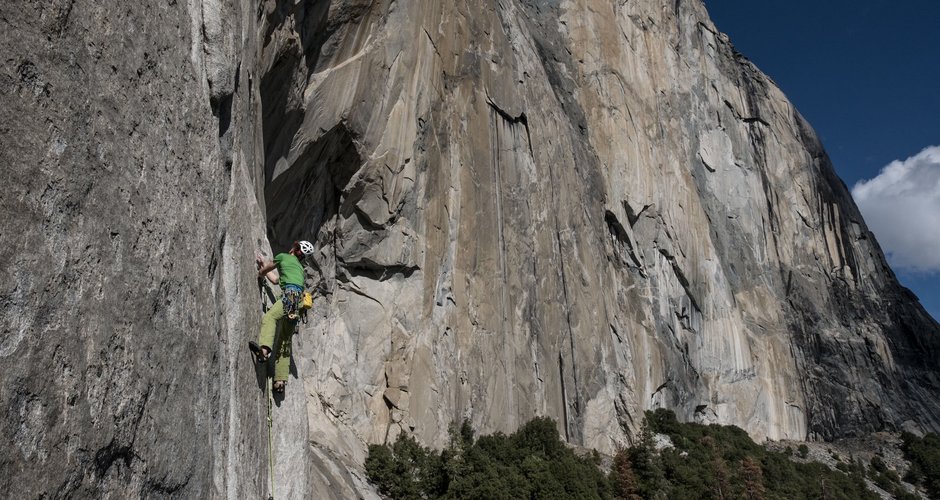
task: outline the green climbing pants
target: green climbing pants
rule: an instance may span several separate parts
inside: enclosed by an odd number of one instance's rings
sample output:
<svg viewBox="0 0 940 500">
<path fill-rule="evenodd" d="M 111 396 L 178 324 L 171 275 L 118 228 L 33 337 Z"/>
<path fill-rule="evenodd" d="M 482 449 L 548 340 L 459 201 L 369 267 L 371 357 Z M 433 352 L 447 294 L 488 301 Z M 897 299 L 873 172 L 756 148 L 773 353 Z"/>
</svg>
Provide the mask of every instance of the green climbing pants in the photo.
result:
<svg viewBox="0 0 940 500">
<path fill-rule="evenodd" d="M 296 320 L 287 320 L 282 300 L 277 300 L 264 315 L 261 322 L 261 327 L 258 344 L 269 348 L 275 360 L 274 381 L 287 381 L 290 369 L 291 344 L 296 325 Z"/>
</svg>

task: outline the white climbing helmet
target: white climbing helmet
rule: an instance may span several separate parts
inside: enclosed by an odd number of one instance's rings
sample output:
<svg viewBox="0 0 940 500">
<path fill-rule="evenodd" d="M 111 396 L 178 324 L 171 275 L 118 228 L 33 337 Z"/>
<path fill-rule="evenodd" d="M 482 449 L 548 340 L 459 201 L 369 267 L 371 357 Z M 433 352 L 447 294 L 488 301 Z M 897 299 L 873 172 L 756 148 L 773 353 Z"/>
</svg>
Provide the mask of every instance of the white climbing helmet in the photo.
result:
<svg viewBox="0 0 940 500">
<path fill-rule="evenodd" d="M 304 240 L 299 241 L 299 246 L 302 253 L 306 256 L 311 256 L 314 252 L 314 245 L 308 241 Z"/>
</svg>

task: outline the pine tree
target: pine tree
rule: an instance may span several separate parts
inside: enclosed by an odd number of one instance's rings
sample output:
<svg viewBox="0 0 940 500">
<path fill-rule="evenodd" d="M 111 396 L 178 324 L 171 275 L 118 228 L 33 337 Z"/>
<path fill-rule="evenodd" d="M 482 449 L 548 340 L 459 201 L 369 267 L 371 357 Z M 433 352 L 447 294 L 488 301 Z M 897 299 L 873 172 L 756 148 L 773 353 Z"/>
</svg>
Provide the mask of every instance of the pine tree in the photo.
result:
<svg viewBox="0 0 940 500">
<path fill-rule="evenodd" d="M 620 449 L 615 456 L 611 473 L 611 481 L 613 485 L 615 498 L 627 500 L 641 500 L 642 498 L 639 494 L 638 484 L 632 466 L 628 449 Z"/>
<path fill-rule="evenodd" d="M 637 485 L 637 491 L 640 496 L 645 499 L 659 498 L 669 496 L 665 490 L 668 485 L 663 472 L 662 461 L 655 451 L 652 431 L 646 423 L 640 433 L 640 440 L 635 446 L 630 448 L 628 455 Z"/>
<path fill-rule="evenodd" d="M 742 461 L 742 471 L 744 476 L 745 486 L 745 495 L 748 500 L 764 500 L 766 491 L 763 478 L 763 472 L 760 464 L 751 457 L 747 456 Z"/>
</svg>

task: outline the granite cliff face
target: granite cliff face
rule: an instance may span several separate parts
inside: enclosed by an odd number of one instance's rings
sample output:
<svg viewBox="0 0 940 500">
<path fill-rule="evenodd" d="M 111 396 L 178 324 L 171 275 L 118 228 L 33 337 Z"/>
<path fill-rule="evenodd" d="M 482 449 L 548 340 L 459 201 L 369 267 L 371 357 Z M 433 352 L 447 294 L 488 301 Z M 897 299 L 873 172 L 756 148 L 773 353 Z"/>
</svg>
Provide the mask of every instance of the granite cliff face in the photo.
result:
<svg viewBox="0 0 940 500">
<path fill-rule="evenodd" d="M 318 243 L 309 285 L 317 291 L 315 315 L 294 340 L 295 378 L 274 410 L 275 486 L 279 498 L 373 496 L 358 471 L 369 443 L 392 440 L 405 430 L 431 446 L 445 443 L 449 423 L 469 417 L 479 431 L 510 431 L 537 414 L 552 416 L 569 443 L 609 452 L 630 439 L 647 408 L 672 407 L 683 419 L 740 425 L 758 439 L 827 439 L 885 429 L 940 430 L 940 327 L 896 279 L 811 128 L 770 80 L 740 55 L 712 24 L 701 1 L 279 1 L 193 0 L 150 3 L 10 0 L 0 6 L 2 61 L 0 97 L 3 176 L 2 319 L 0 398 L 5 408 L 0 488 L 28 497 L 109 496 L 251 497 L 269 491 L 263 374 L 254 370 L 243 344 L 255 336 L 261 310 L 252 257 L 304 236 Z"/>
<path fill-rule="evenodd" d="M 5 119 L 0 129 L 0 161 L 3 179 L 0 277 L 8 284 L 0 294 L 0 398 L 3 410 L 0 462 L 0 491 L 10 498 L 251 497 L 263 490 L 264 406 L 250 361 L 242 356 L 248 325 L 258 320 L 259 303 L 250 268 L 254 246 L 264 239 L 262 216 L 249 169 L 254 157 L 252 101 L 231 99 L 236 88 L 244 92 L 233 55 L 238 33 L 220 21 L 219 5 L 178 2 L 12 1 L 0 4 L 0 108 Z"/>
</svg>

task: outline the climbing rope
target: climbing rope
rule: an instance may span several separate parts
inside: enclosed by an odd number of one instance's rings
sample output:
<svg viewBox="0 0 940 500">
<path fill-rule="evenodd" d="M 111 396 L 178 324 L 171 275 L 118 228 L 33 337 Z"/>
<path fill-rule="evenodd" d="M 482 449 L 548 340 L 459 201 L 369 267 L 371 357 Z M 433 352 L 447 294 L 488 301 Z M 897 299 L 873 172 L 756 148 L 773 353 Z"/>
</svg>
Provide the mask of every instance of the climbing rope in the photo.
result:
<svg viewBox="0 0 940 500">
<path fill-rule="evenodd" d="M 273 397 L 272 388 L 273 384 L 272 380 L 269 376 L 267 379 L 267 410 L 269 465 L 270 493 L 269 500 L 274 500 L 275 496 L 274 457 L 273 452 Z"/>
<path fill-rule="evenodd" d="M 267 304 L 267 299 L 276 300 L 273 293 L 270 289 L 267 283 L 266 278 L 262 277 L 258 277 L 258 284 L 260 293 L 261 305 L 262 314 L 266 313 L 268 309 Z"/>
<path fill-rule="evenodd" d="M 266 383 L 267 414 L 268 440 L 269 481 L 270 483 L 270 495 L 267 500 L 274 500 L 275 498 L 274 456 L 273 451 L 273 383 L 272 378 L 265 373 Z M 267 296 L 270 292 L 264 277 L 259 277 L 258 282 L 261 298 L 261 306 L 263 314 L 267 312 L 266 300 Z"/>
</svg>

